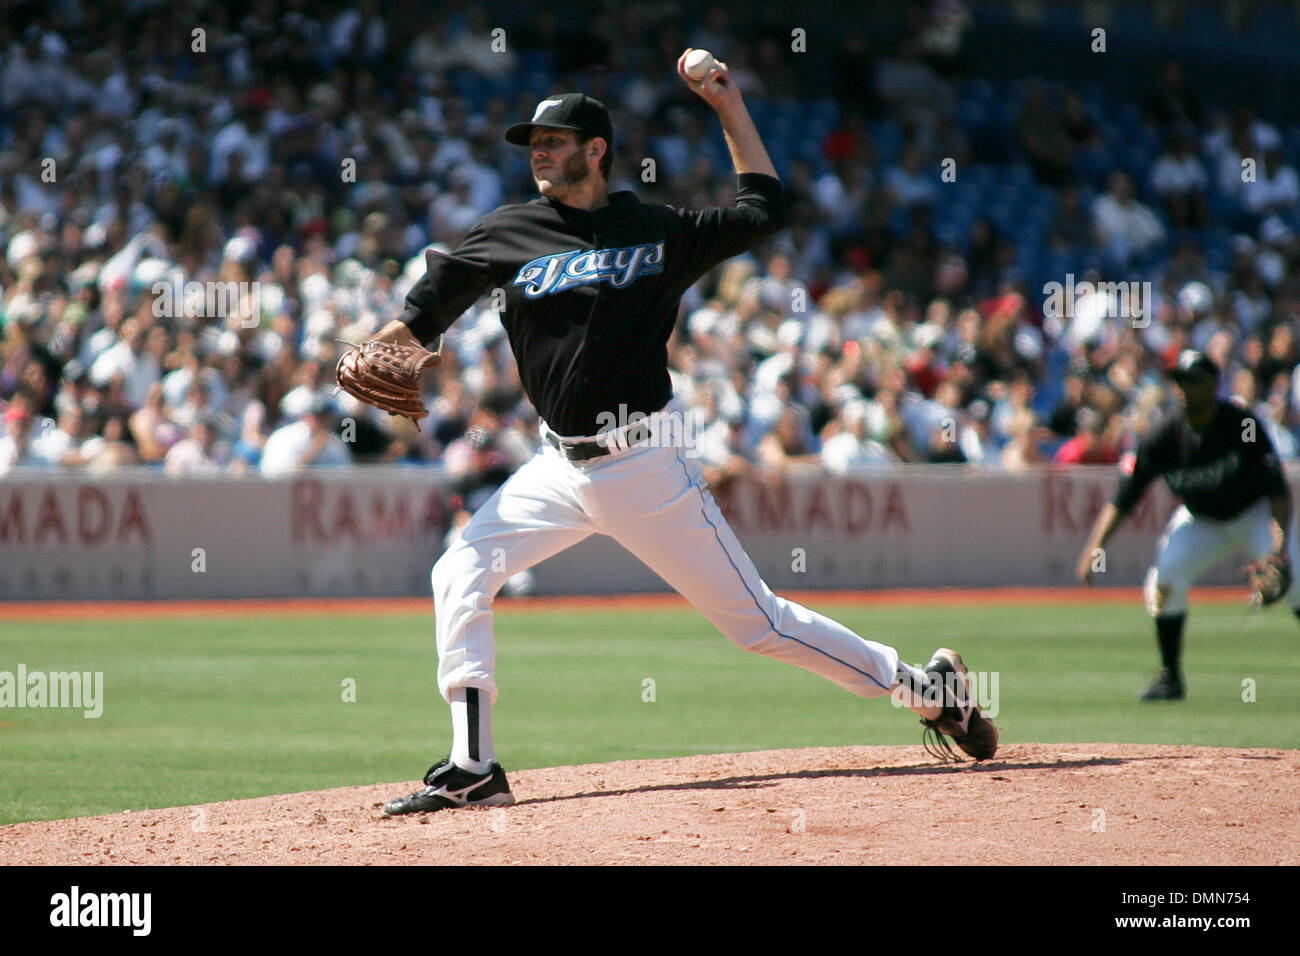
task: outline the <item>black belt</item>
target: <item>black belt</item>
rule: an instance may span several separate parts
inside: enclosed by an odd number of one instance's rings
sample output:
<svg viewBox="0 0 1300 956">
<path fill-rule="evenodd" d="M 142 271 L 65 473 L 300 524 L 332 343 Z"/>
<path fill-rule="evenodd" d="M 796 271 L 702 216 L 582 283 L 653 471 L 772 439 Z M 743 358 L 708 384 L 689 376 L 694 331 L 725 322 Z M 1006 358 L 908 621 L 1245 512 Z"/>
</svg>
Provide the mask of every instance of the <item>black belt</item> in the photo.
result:
<svg viewBox="0 0 1300 956">
<path fill-rule="evenodd" d="M 598 442 L 590 441 L 576 442 L 563 440 L 548 430 L 545 434 L 545 440 L 559 451 L 568 461 L 586 461 L 610 455 L 612 450 Z M 625 430 L 621 439 L 616 439 L 616 446 L 615 450 L 620 450 L 617 445 L 630 445 L 648 438 L 650 434 L 649 425 L 643 422 Z"/>
</svg>

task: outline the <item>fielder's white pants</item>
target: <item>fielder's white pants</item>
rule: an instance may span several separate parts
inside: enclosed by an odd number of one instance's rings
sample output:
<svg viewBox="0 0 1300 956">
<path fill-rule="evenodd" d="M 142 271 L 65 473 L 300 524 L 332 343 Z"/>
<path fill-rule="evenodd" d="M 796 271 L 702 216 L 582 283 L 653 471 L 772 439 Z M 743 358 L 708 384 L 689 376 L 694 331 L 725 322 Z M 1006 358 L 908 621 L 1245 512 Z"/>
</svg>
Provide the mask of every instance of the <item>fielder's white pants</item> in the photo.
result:
<svg viewBox="0 0 1300 956">
<path fill-rule="evenodd" d="M 673 445 L 638 446 L 587 462 L 570 462 L 546 442 L 481 508 L 432 568 L 440 691 L 447 699 L 454 687 L 478 687 L 497 700 L 492 602 L 508 578 L 598 533 L 610 535 L 700 610 L 727 637 L 743 649 L 795 664 L 865 698 L 887 694 L 895 678 L 899 658 L 895 648 L 863 639 L 839 623 L 772 593 L 742 548 L 707 489 L 698 462 Z"/>
<path fill-rule="evenodd" d="M 1268 498 L 1262 498 L 1233 519 L 1221 521 L 1195 516 L 1183 504 L 1172 514 L 1158 543 L 1154 564 L 1149 570 L 1144 584 L 1144 598 L 1148 612 L 1153 616 L 1170 616 L 1187 613 L 1189 589 L 1195 581 L 1231 552 L 1241 548 L 1252 561 L 1273 553 L 1274 545 L 1270 504 Z M 1300 568 L 1300 547 L 1296 538 L 1297 517 L 1293 512 L 1289 540 L 1289 557 L 1293 568 Z M 1300 607 L 1300 579 L 1295 580 L 1284 599 L 1292 609 Z"/>
</svg>

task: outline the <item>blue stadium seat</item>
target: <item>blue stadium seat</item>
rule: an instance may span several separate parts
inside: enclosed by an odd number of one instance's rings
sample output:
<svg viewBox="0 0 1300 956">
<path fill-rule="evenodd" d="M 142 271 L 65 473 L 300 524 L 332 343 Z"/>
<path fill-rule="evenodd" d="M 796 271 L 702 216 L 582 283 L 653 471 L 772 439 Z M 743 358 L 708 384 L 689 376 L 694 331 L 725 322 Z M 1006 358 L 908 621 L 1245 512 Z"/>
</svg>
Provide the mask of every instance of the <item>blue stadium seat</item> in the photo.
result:
<svg viewBox="0 0 1300 956">
<path fill-rule="evenodd" d="M 995 186 L 996 179 L 993 167 L 986 164 L 976 163 L 969 166 L 965 172 L 966 182 L 978 186 L 981 194 Z M 959 172 L 959 180 L 962 174 Z"/>
<path fill-rule="evenodd" d="M 975 79 L 962 84 L 959 90 L 960 100 L 981 103 L 992 102 L 996 96 L 996 91 L 993 83 L 984 79 Z"/>
<path fill-rule="evenodd" d="M 1048 208 L 1053 214 L 1058 204 L 1057 194 L 1052 187 L 1045 185 L 1035 185 L 1032 195 L 1031 201 L 1033 205 Z"/>
<path fill-rule="evenodd" d="M 803 125 L 803 135 L 817 146 L 819 154 L 822 143 L 832 129 L 832 125 L 820 119 L 810 118 Z"/>
<path fill-rule="evenodd" d="M 1134 103 L 1126 102 L 1119 106 L 1118 110 L 1113 111 L 1114 115 L 1119 126 L 1126 134 L 1142 128 L 1142 117 L 1139 109 Z"/>
<path fill-rule="evenodd" d="M 934 237 L 939 244 L 959 247 L 965 249 L 967 245 L 969 229 L 964 230 L 959 226 L 950 222 L 939 222 L 934 227 Z"/>
<path fill-rule="evenodd" d="M 821 137 L 800 139 L 796 144 L 793 150 L 793 156 L 807 161 L 815 167 L 822 157 Z"/>
<path fill-rule="evenodd" d="M 549 73 L 553 70 L 554 58 L 553 52 L 549 50 L 526 50 L 520 53 L 518 64 L 518 72 L 527 74 L 540 72 Z"/>
<path fill-rule="evenodd" d="M 1036 248 L 1043 245 L 1043 226 L 1034 222 L 1027 222 L 1022 220 L 1015 223 L 1011 229 L 1011 241 L 1021 248 Z"/>
<path fill-rule="evenodd" d="M 957 110 L 957 121 L 959 126 L 969 134 L 971 131 L 980 129 L 990 124 L 988 109 L 982 103 L 968 101 L 960 104 Z"/>
<path fill-rule="evenodd" d="M 544 96 L 552 90 L 553 82 L 552 74 L 548 71 L 531 71 L 525 75 L 522 89 L 530 92 L 539 97 Z"/>
<path fill-rule="evenodd" d="M 809 103 L 808 115 L 829 127 L 833 127 L 840 122 L 840 109 L 838 101 L 832 98 L 820 98 Z"/>
<path fill-rule="evenodd" d="M 1079 91 L 1085 103 L 1093 112 L 1095 116 L 1099 116 L 1107 111 L 1110 100 L 1109 94 L 1105 85 L 1096 81 L 1090 81 L 1085 83 L 1080 87 Z"/>
<path fill-rule="evenodd" d="M 994 185 L 991 190 L 992 202 L 1011 205 L 1021 205 L 1029 201 L 1032 195 L 1033 187 L 1028 184 L 1012 182 L 1007 179 L 1005 171 L 1008 167 L 995 167 L 995 176 Z"/>
<path fill-rule="evenodd" d="M 1155 157 L 1148 147 L 1140 143 L 1134 143 L 1123 150 L 1120 165 L 1132 175 L 1139 190 L 1143 189 L 1149 178 L 1149 171 Z"/>
<path fill-rule="evenodd" d="M 955 191 L 962 202 L 973 207 L 978 207 L 982 201 L 983 193 L 985 186 L 970 178 L 963 178 L 963 174 L 959 171 Z"/>
<path fill-rule="evenodd" d="M 867 123 L 868 130 L 883 161 L 887 156 L 891 159 L 896 158 L 901 150 L 903 139 L 902 126 L 895 120 L 880 120 Z"/>
<path fill-rule="evenodd" d="M 1183 30 L 1189 35 L 1211 37 L 1223 35 L 1228 29 L 1222 11 L 1217 8 L 1220 4 L 1185 4 L 1183 8 Z M 1257 6 L 1268 6 L 1265 4 Z"/>
<path fill-rule="evenodd" d="M 801 118 L 805 112 L 804 104 L 800 101 L 792 98 L 779 98 L 770 100 L 772 116 L 781 117 L 793 122 Z"/>
<path fill-rule="evenodd" d="M 1000 178 L 1007 182 L 1022 188 L 1029 187 L 1036 181 L 1031 167 L 1024 163 L 1014 163 L 1007 166 L 1000 174 Z"/>
<path fill-rule="evenodd" d="M 763 139 L 781 140 L 791 144 L 795 138 L 798 127 L 795 121 L 785 116 L 780 115 L 769 118 Z"/>
<path fill-rule="evenodd" d="M 1011 233 L 1016 225 L 1017 215 L 1015 206 L 1000 203 L 986 207 L 985 214 L 1002 233 Z"/>
<path fill-rule="evenodd" d="M 1000 100 L 995 106 L 993 111 L 997 125 L 1005 131 L 1013 130 L 1021 111 L 1021 103 L 1017 100 Z"/>
</svg>

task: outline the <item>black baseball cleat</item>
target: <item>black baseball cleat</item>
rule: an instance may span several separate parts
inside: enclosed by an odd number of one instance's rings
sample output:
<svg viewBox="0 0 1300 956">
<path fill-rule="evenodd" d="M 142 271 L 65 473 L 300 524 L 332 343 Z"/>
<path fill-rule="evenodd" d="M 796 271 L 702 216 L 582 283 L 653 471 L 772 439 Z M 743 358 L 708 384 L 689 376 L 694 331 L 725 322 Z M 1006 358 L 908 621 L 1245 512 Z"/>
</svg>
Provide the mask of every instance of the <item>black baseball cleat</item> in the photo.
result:
<svg viewBox="0 0 1300 956">
<path fill-rule="evenodd" d="M 499 807 L 512 805 L 516 802 L 510 790 L 504 769 L 499 763 L 493 762 L 485 774 L 478 774 L 455 765 L 449 758 L 445 758 L 427 771 L 424 780 L 426 787 L 404 797 L 395 798 L 384 804 L 383 813 L 390 816 L 412 813 L 421 813 L 466 806 Z"/>
<path fill-rule="evenodd" d="M 935 651 L 924 671 L 936 679 L 943 695 L 943 712 L 936 720 L 922 719 L 921 723 L 925 728 L 925 745 L 927 752 L 943 762 L 960 760 L 946 738 L 951 737 L 958 747 L 975 760 L 989 759 L 996 754 L 999 733 L 992 721 L 982 715 L 976 703 L 967 670 L 960 656 L 952 649 L 941 648 Z"/>
<path fill-rule="evenodd" d="M 1139 700 L 1183 700 L 1186 696 L 1181 676 L 1168 668 L 1161 668 L 1152 684 L 1140 695 Z"/>
</svg>

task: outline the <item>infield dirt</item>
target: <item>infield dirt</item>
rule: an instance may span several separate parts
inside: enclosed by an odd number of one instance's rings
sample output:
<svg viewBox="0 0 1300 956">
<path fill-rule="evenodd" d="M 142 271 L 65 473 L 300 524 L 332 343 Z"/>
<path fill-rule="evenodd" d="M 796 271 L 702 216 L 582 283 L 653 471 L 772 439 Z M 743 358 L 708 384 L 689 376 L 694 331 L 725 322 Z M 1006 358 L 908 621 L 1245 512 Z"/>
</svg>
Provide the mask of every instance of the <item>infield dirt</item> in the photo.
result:
<svg viewBox="0 0 1300 956">
<path fill-rule="evenodd" d="M 990 762 L 947 765 L 934 764 L 919 746 L 823 748 L 642 760 L 510 772 L 517 805 L 493 810 L 468 809 L 396 818 L 382 817 L 381 802 L 417 784 L 384 784 L 0 827 L 0 864 L 780 864 L 1300 864 L 1300 822 L 1295 811 L 1295 785 L 1300 776 L 1300 751 L 1113 744 L 1011 744 Z"/>
</svg>

